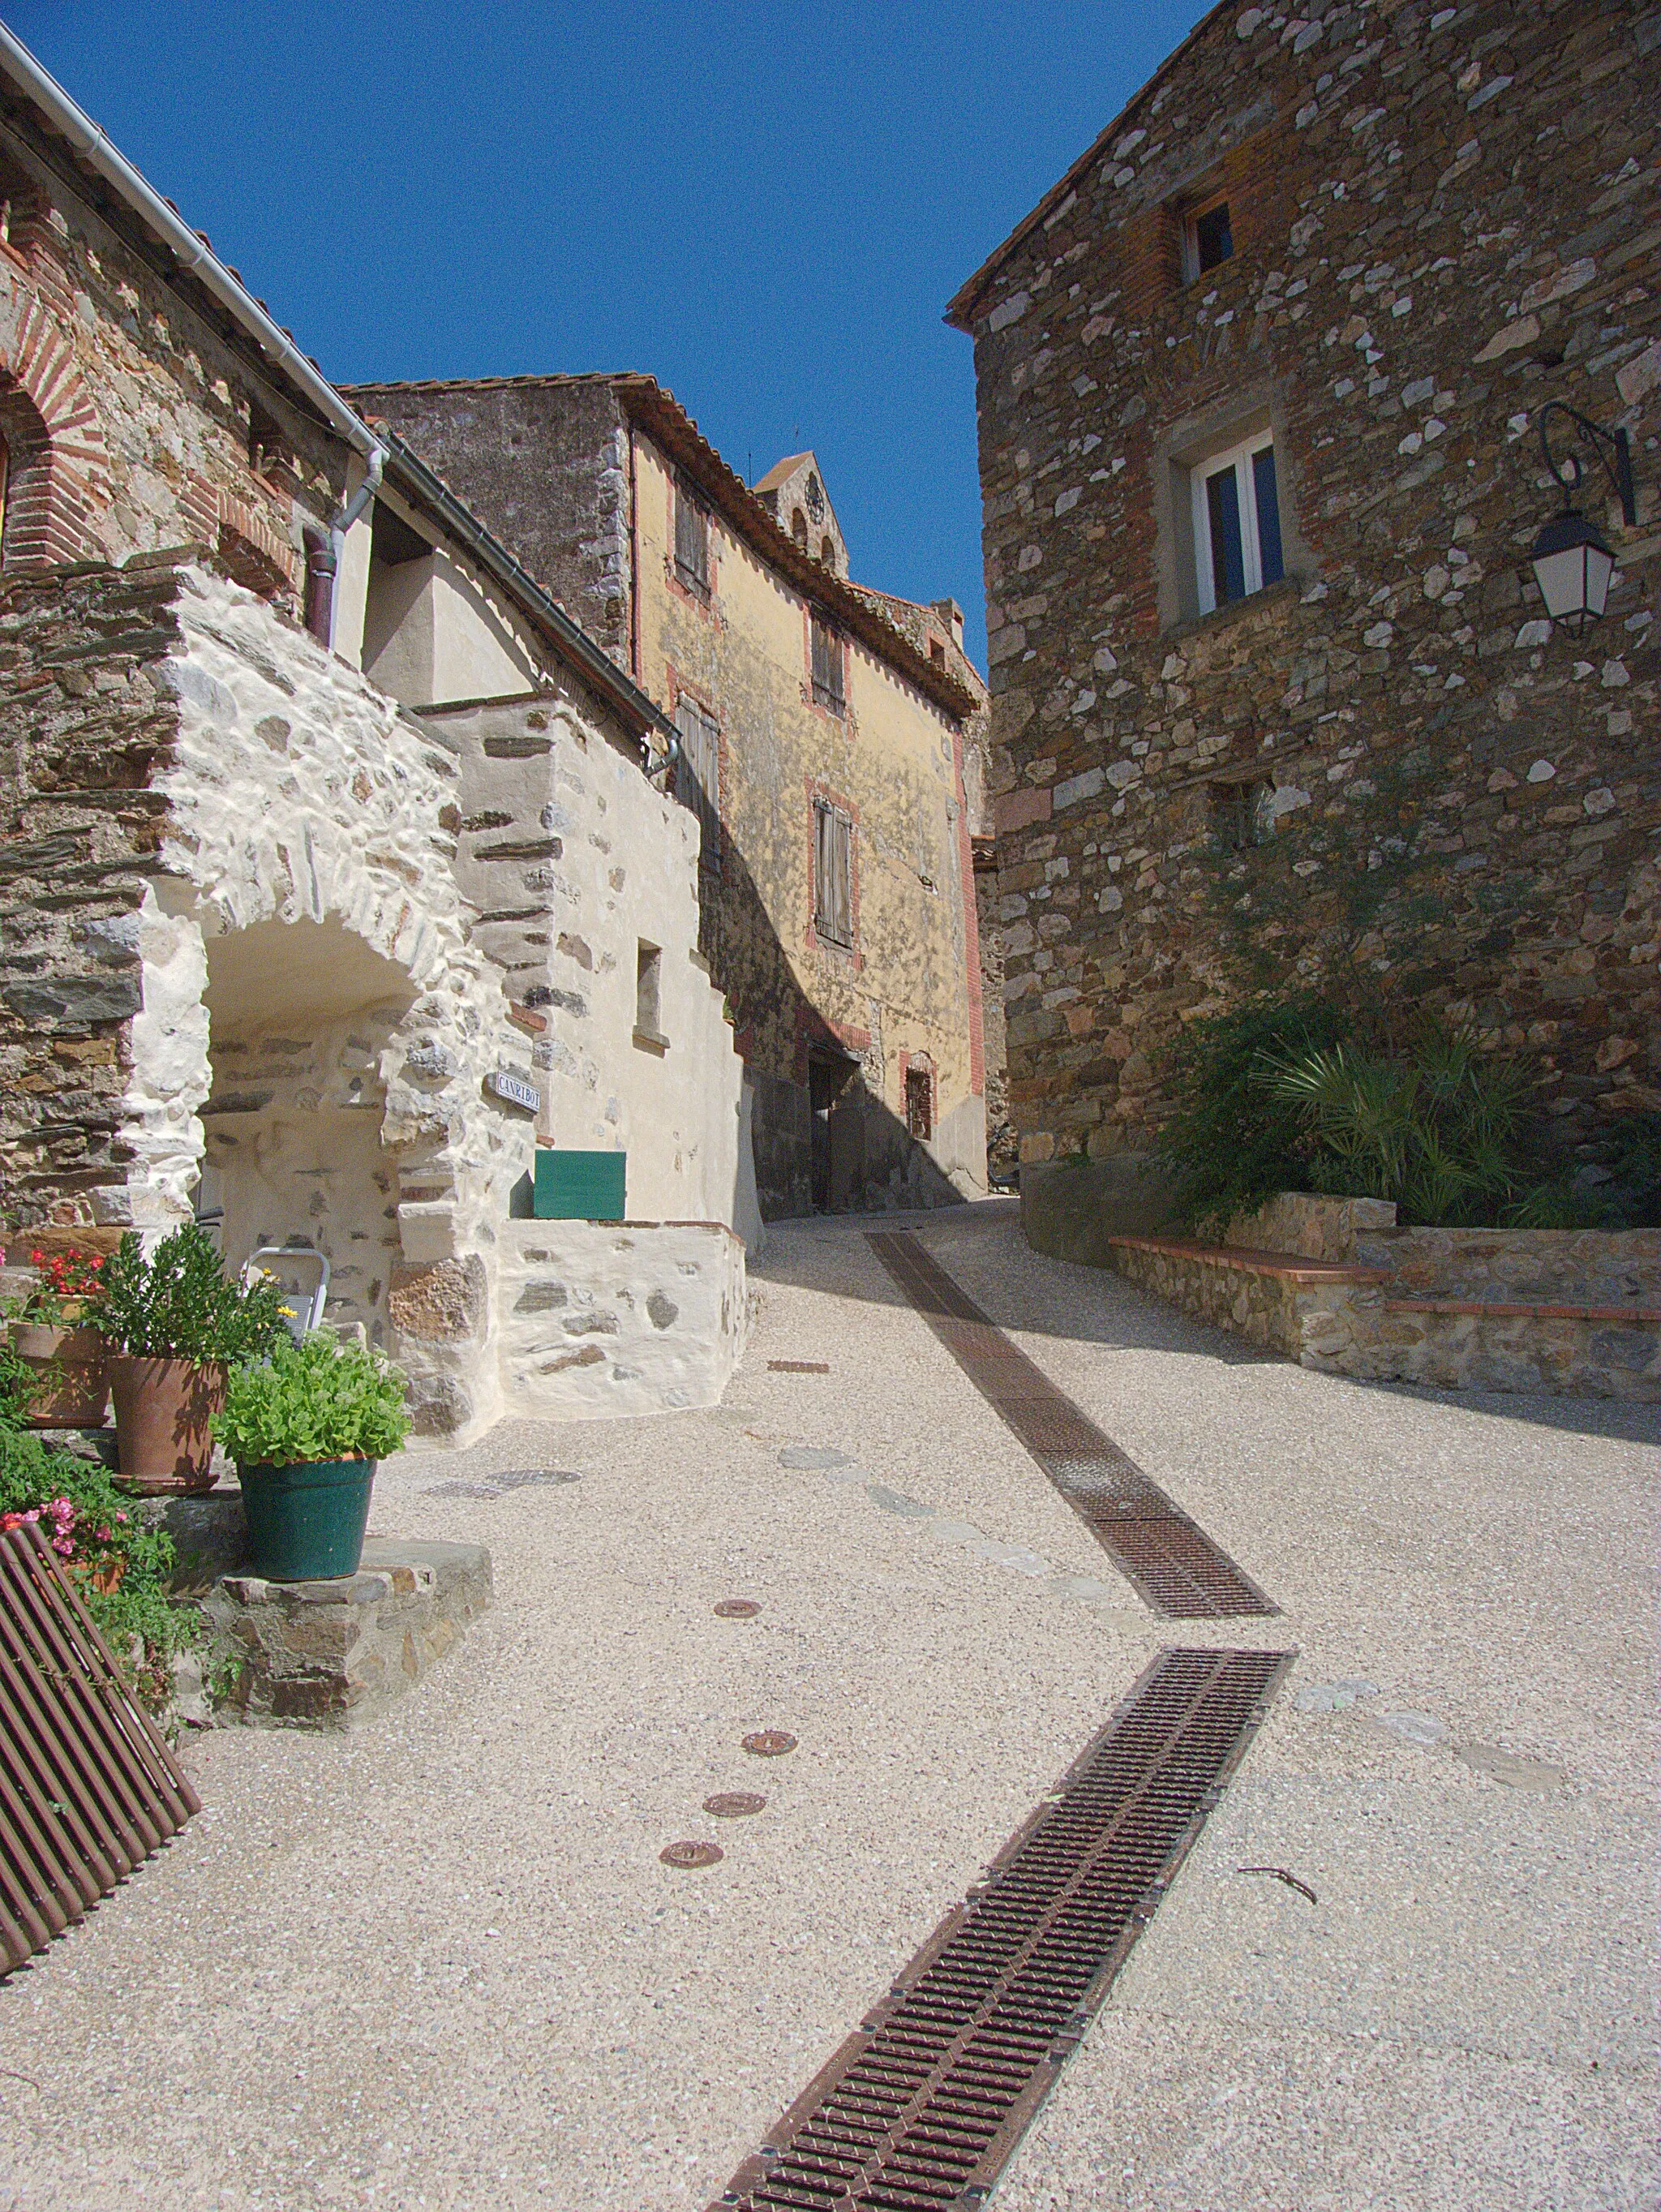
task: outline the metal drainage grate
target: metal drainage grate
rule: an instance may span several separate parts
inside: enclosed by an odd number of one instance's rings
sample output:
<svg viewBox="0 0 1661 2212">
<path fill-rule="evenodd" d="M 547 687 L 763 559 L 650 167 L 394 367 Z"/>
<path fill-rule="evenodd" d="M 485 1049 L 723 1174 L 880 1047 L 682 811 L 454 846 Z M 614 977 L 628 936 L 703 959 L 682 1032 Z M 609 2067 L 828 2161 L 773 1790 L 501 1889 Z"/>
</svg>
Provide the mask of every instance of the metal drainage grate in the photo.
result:
<svg viewBox="0 0 1661 2212">
<path fill-rule="evenodd" d="M 909 1233 L 872 1231 L 868 1238 L 880 1260 L 969 1378 L 1005 1422 L 1152 1608 L 1164 1617 L 1179 1619 L 1275 1615 L 1279 1610 L 1233 1560 L 1193 1522 L 1011 1341 Z"/>
<path fill-rule="evenodd" d="M 11 1971 L 83 1915 L 200 1809 L 200 1802 L 178 1763 L 124 1681 L 110 1651 L 37 1525 L 27 1523 L 0 1534 L 0 1975 Z"/>
<path fill-rule="evenodd" d="M 837 2212 L 837 2207 L 919 2212 L 982 2203 L 1092 2017 L 1248 1745 L 1294 1653 L 1171 1649 L 1161 1653 L 1058 1788 L 998 1855 L 983 1884 L 945 1918 L 894 1986 L 781 2119 L 761 2152 L 744 2162 L 712 2212 Z"/>
</svg>

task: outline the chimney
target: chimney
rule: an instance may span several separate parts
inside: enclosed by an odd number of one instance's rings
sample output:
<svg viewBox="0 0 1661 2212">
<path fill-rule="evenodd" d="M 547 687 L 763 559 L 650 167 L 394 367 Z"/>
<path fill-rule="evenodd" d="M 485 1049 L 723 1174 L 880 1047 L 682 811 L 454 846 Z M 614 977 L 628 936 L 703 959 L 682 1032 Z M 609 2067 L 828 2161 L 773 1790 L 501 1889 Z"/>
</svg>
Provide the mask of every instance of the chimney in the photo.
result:
<svg viewBox="0 0 1661 2212">
<path fill-rule="evenodd" d="M 939 615 L 948 626 L 956 647 L 961 652 L 964 642 L 964 617 L 962 609 L 954 599 L 948 598 L 931 604 L 931 611 Z"/>
</svg>

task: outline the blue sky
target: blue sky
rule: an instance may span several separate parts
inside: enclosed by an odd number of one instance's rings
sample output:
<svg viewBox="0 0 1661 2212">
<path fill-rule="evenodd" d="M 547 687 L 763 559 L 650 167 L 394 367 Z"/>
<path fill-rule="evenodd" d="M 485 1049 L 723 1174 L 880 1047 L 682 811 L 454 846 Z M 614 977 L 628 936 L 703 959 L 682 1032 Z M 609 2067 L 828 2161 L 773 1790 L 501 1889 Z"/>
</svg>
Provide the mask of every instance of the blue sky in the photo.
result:
<svg viewBox="0 0 1661 2212">
<path fill-rule="evenodd" d="M 971 344 L 939 319 L 950 295 L 1112 116 L 1204 11 L 1194 0 L 961 0 L 854 7 L 548 0 L 0 0 L 3 19 L 337 380 L 630 368 L 652 372 L 682 399 L 732 465 L 752 477 L 800 445 L 816 449 L 860 580 L 923 600 L 952 592 L 965 604 L 976 659 L 984 644 Z"/>
</svg>

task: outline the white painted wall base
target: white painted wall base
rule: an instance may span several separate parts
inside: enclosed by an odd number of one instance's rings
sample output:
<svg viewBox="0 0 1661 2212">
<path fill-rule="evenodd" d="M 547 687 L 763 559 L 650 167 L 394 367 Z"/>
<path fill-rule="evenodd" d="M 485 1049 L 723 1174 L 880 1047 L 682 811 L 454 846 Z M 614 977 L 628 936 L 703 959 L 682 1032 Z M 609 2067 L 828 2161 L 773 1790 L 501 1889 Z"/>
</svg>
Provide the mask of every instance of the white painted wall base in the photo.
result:
<svg viewBox="0 0 1661 2212">
<path fill-rule="evenodd" d="M 748 1315 L 744 1244 L 721 1223 L 607 1223 L 514 1220 L 500 1225 L 498 1245 L 499 1340 L 504 1410 L 510 1415 L 549 1419 L 604 1418 L 708 1407 L 718 1404 L 745 1346 Z"/>
</svg>

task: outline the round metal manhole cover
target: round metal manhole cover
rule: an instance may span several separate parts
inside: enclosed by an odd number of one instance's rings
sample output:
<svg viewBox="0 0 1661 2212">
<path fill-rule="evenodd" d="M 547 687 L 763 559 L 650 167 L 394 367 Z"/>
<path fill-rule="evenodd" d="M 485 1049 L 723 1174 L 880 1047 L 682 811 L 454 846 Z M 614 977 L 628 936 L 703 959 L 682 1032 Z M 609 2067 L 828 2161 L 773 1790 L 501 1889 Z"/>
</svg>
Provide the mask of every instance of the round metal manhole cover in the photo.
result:
<svg viewBox="0 0 1661 2212">
<path fill-rule="evenodd" d="M 680 1869 L 692 1869 L 712 1865 L 724 1857 L 721 1847 L 710 1841 L 683 1840 L 670 1844 L 659 1853 L 662 1863 Z"/>
<path fill-rule="evenodd" d="M 706 1813 L 718 1817 L 732 1818 L 755 1814 L 765 1808 L 767 1800 L 759 1793 L 747 1791 L 718 1792 L 704 1801 L 702 1808 Z"/>
<path fill-rule="evenodd" d="M 767 1757 L 781 1755 L 793 1751 L 797 1746 L 797 1738 L 784 1730 L 770 1729 L 747 1734 L 742 1740 L 742 1748 L 754 1755 Z"/>
<path fill-rule="evenodd" d="M 714 1613 L 718 1619 L 747 1620 L 757 1616 L 762 1608 L 758 1601 L 746 1599 L 729 1599 L 717 1602 L 713 1607 Z"/>
</svg>

